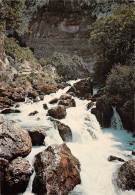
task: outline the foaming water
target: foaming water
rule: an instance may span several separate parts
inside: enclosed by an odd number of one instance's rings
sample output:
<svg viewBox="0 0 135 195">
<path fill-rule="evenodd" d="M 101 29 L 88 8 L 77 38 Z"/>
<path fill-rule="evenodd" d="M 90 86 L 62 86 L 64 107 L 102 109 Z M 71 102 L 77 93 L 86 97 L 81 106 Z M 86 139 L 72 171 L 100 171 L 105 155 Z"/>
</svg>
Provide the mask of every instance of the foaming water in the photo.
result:
<svg viewBox="0 0 135 195">
<path fill-rule="evenodd" d="M 118 169 L 123 163 L 118 161 L 112 162 L 108 162 L 108 156 L 113 155 L 122 158 L 125 160 L 129 160 L 135 158 L 131 155 L 131 151 L 134 150 L 135 140 L 132 136 L 132 134 L 123 129 L 121 121 L 119 116 L 115 108 L 113 108 L 114 114 L 112 118 L 112 128 L 101 129 L 99 124 L 97 121 L 95 116 L 91 114 L 90 110 L 87 110 L 86 106 L 89 102 L 86 100 L 81 100 L 75 97 L 76 107 L 67 108 L 67 114 L 65 119 L 59 120 L 63 123 L 67 125 L 71 128 L 72 132 L 73 140 L 67 144 L 73 154 L 79 159 L 81 166 L 81 184 L 76 186 L 70 194 L 73 195 L 131 195 L 135 194 L 135 191 L 127 191 L 123 192 L 117 189 L 115 182 L 116 173 Z M 33 165 L 35 155 L 46 148 L 48 146 L 55 143 L 59 144 L 63 143 L 57 129 L 53 129 L 55 128 L 47 115 L 46 117 L 47 111 L 43 109 L 43 104 L 46 103 L 49 108 L 57 105 L 58 104 L 52 105 L 48 103 L 50 100 L 57 97 L 58 98 L 67 91 L 70 87 L 66 87 L 64 90 L 60 90 L 56 93 L 51 94 L 45 96 L 43 101 L 35 103 L 27 102 L 29 103 L 21 103 L 19 108 L 21 112 L 20 114 L 11 114 L 4 116 L 15 121 L 19 125 L 24 128 L 29 129 L 39 126 L 43 128 L 46 132 L 47 136 L 45 139 L 46 146 L 38 147 L 33 147 L 32 152 L 25 158 L 31 162 L 32 167 Z M 32 184 L 34 177 L 35 173 L 33 173 L 26 191 L 23 195 L 32 195 Z M 39 113 L 34 116 L 29 116 L 29 113 L 34 111 L 37 110 Z M 71 81 L 72 84 L 78 81 Z"/>
</svg>

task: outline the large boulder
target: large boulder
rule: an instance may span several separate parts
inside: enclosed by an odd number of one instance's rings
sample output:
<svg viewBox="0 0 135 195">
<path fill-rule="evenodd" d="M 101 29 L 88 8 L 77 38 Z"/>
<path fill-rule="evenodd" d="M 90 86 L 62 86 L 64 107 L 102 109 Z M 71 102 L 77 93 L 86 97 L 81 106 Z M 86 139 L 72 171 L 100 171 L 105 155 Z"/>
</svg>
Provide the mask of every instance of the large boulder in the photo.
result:
<svg viewBox="0 0 135 195">
<path fill-rule="evenodd" d="M 23 159 L 22 157 L 18 157 L 12 161 L 7 167 L 7 169 L 4 182 L 2 192 L 3 190 L 3 194 L 11 194 L 11 195 L 20 193 L 25 191 L 29 181 L 30 177 L 32 174 L 34 170 L 26 159 Z"/>
<path fill-rule="evenodd" d="M 0 116 L 0 142 L 1 148 L 0 153 L 0 157 L 7 159 L 12 159 L 18 156 L 25 156 L 31 152 L 32 146 L 31 139 L 28 133 L 21 128 L 14 125 L 13 122 L 3 118 L 4 117 Z"/>
<path fill-rule="evenodd" d="M 66 114 L 66 110 L 65 106 L 61 105 L 60 105 L 56 107 L 52 107 L 52 108 L 48 110 L 48 114 L 46 114 L 52 117 L 57 119 L 61 119 L 65 118 L 65 117 L 67 113 Z"/>
<path fill-rule="evenodd" d="M 119 168 L 117 175 L 117 179 L 116 179 L 118 187 L 123 190 L 133 190 L 131 189 L 135 190 L 135 160 L 130 160 L 126 162 Z"/>
<path fill-rule="evenodd" d="M 88 99 L 92 96 L 93 92 L 93 83 L 90 78 L 86 78 L 88 79 L 83 79 L 80 81 L 74 84 L 67 92 L 67 93 L 72 92 L 73 92 L 74 95 L 80 98 L 83 98 Z"/>
<path fill-rule="evenodd" d="M 44 140 L 46 136 L 46 134 L 44 130 L 39 127 L 32 129 L 29 131 L 30 138 L 31 136 L 32 144 L 33 146 L 37 146 L 44 145 Z"/>
<path fill-rule="evenodd" d="M 94 107 L 91 111 L 91 113 L 96 115 L 96 117 L 102 127 L 107 128 L 111 126 L 111 119 L 113 115 L 113 110 L 111 106 L 106 100 L 102 98 L 98 98 L 96 104 L 96 110 Z"/>
<path fill-rule="evenodd" d="M 57 130 L 58 129 L 60 135 L 63 141 L 66 142 L 72 141 L 72 132 L 69 126 L 68 126 L 64 124 L 59 121 L 55 120 L 51 120 L 54 124 L 54 126 Z"/>
<path fill-rule="evenodd" d="M 66 145 L 67 144 L 60 144 L 62 145 L 57 145 L 49 146 L 47 149 L 40 153 L 36 155 L 36 159 L 34 164 L 36 173 L 33 184 L 33 188 L 32 191 L 37 194 L 58 195 L 67 195 L 75 186 L 81 182 L 80 175 L 80 166 L 79 162 L 77 158 L 73 156 L 70 150 Z"/>
</svg>

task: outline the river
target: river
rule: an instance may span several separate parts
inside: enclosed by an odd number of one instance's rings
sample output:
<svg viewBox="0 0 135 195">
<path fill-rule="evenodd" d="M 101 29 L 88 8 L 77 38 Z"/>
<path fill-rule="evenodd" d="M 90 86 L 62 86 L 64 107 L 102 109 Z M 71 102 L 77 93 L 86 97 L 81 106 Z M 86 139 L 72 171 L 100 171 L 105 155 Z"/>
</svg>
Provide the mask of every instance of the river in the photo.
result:
<svg viewBox="0 0 135 195">
<path fill-rule="evenodd" d="M 72 154 L 76 156 L 79 160 L 81 165 L 81 184 L 76 186 L 70 195 L 134 195 L 135 191 L 127 191 L 123 192 L 116 187 L 115 181 L 116 173 L 118 169 L 123 163 L 118 161 L 112 162 L 108 162 L 108 156 L 113 155 L 119 157 L 125 160 L 135 159 L 131 152 L 135 147 L 135 140 L 132 136 L 132 134 L 123 129 L 121 121 L 119 116 L 114 107 L 114 115 L 112 118 L 112 128 L 101 128 L 95 116 L 90 113 L 90 110 L 87 110 L 86 106 L 89 102 L 86 100 L 81 100 L 75 97 L 76 107 L 67 108 L 67 115 L 65 119 L 59 120 L 63 123 L 67 125 L 71 128 L 72 132 L 73 138 L 72 142 L 66 143 L 71 150 Z M 46 115 L 48 111 L 43 109 L 43 104 L 46 103 L 50 109 L 53 105 L 47 103 L 54 98 L 59 98 L 61 94 L 65 94 L 69 87 L 69 86 L 64 89 L 60 89 L 58 92 L 50 94 L 45 96 L 43 101 L 41 101 L 34 103 L 27 98 L 25 103 L 19 103 L 20 105 L 19 110 L 20 108 L 21 113 L 17 114 L 9 114 L 4 116 L 16 122 L 16 124 L 27 130 L 39 126 L 46 130 L 47 136 L 45 140 L 46 146 L 37 147 L 33 147 L 32 152 L 26 157 L 30 162 L 33 166 L 34 158 L 35 154 L 36 154 L 43 150 L 48 146 L 55 143 L 59 144 L 64 143 L 59 135 L 58 130 L 54 129 L 53 124 Z M 32 184 L 34 177 L 34 173 L 33 173 L 26 191 L 23 195 L 32 195 Z M 34 111 L 37 110 L 39 113 L 34 116 L 29 116 L 29 113 Z M 76 81 L 70 81 L 71 85 Z"/>
</svg>

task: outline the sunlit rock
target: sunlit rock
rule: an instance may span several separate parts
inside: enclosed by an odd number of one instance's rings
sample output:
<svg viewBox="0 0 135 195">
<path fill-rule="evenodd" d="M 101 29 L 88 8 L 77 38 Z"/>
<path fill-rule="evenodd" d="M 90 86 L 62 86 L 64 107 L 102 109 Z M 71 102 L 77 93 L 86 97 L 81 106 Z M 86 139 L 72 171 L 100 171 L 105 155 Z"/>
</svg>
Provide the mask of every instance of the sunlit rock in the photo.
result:
<svg viewBox="0 0 135 195">
<path fill-rule="evenodd" d="M 32 191 L 37 194 L 41 194 L 54 195 L 67 195 L 75 186 L 81 182 L 80 175 L 80 164 L 77 158 L 73 156 L 70 150 L 66 145 L 67 144 L 63 144 L 61 145 L 57 145 L 49 146 L 47 149 L 40 153 L 36 155 L 36 159 L 34 164 L 36 173 L 33 184 L 33 188 Z"/>
<path fill-rule="evenodd" d="M 67 113 L 66 114 L 66 110 L 65 106 L 61 105 L 60 105 L 56 107 L 52 107 L 52 108 L 48 110 L 48 114 L 46 114 L 52 117 L 57 119 L 61 119 L 65 118 L 65 117 Z"/>
<path fill-rule="evenodd" d="M 4 117 L 0 116 L 0 142 L 1 148 L 0 153 L 0 157 L 7 159 L 12 159 L 16 157 L 17 156 L 25 156 L 30 153 L 31 149 L 32 149 L 32 145 L 30 136 L 29 136 L 28 132 L 24 131 L 23 129 L 19 127 L 14 125 L 13 122 L 3 118 Z"/>
<path fill-rule="evenodd" d="M 53 123 L 55 128 L 58 129 L 60 135 L 63 141 L 67 142 L 72 141 L 72 132 L 70 128 L 68 128 L 70 127 L 64 124 L 59 121 L 55 120 L 51 120 Z"/>
<path fill-rule="evenodd" d="M 83 79 L 80 81 L 74 84 L 67 92 L 67 93 L 72 92 L 73 92 L 73 95 L 83 99 L 89 99 L 93 93 L 93 83 L 90 78 L 86 78 L 88 79 Z"/>
<path fill-rule="evenodd" d="M 7 166 L 6 171 L 4 183 L 2 187 L 3 187 L 2 192 L 3 190 L 3 194 L 11 194 L 11 195 L 20 193 L 25 191 L 29 181 L 30 177 L 32 174 L 34 170 L 26 159 L 23 159 L 22 157 L 18 157 L 15 159 Z"/>
</svg>

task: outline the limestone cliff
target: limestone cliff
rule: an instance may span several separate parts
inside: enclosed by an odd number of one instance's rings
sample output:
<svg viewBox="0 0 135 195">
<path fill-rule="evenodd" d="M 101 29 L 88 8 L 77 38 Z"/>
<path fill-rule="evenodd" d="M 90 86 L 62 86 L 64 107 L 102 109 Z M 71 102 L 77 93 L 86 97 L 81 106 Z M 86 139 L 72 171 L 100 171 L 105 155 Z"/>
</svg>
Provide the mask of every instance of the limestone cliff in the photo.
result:
<svg viewBox="0 0 135 195">
<path fill-rule="evenodd" d="M 29 47 L 34 49 L 34 54 L 35 52 L 36 57 L 40 58 L 45 57 L 50 57 L 55 51 L 59 52 L 63 52 L 72 55 L 77 55 L 82 57 L 86 62 L 90 62 L 89 40 L 91 25 L 95 20 L 97 18 L 110 14 L 111 8 L 115 7 L 119 4 L 124 4 L 130 2 L 127 0 L 26 0 L 27 12 L 26 18 L 31 22 L 28 23 L 33 34 L 25 35 L 24 39 Z"/>
</svg>

